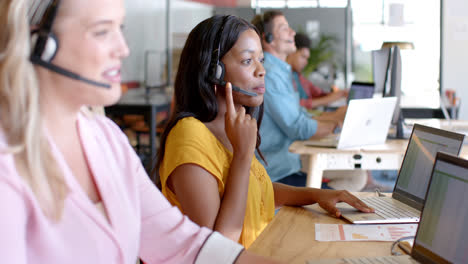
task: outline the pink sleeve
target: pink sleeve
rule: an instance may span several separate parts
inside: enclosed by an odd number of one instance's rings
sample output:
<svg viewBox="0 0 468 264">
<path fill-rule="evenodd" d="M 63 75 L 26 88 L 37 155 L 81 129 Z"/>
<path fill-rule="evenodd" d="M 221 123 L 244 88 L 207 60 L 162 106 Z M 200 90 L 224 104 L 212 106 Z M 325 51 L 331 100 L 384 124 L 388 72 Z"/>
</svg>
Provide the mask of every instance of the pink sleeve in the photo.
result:
<svg viewBox="0 0 468 264">
<path fill-rule="evenodd" d="M 212 232 L 211 230 L 197 226 L 179 211 L 177 207 L 171 206 L 161 193 L 150 180 L 144 171 L 139 177 L 139 186 L 141 209 L 141 236 L 140 255 L 146 264 L 163 262 L 166 263 L 193 263 L 204 242 Z"/>
<path fill-rule="evenodd" d="M 326 95 L 326 93 L 322 91 L 322 89 L 316 86 L 311 82 L 305 78 L 301 73 L 299 76 L 299 77 L 301 84 L 303 87 L 308 96 L 313 98 L 316 97 L 320 97 Z"/>
<path fill-rule="evenodd" d="M 300 99 L 300 105 L 304 107 L 309 109 L 312 108 L 312 101 L 309 97 L 309 99 Z"/>
<path fill-rule="evenodd" d="M 129 143 L 127 138 L 114 123 L 106 119 L 104 119 L 113 134 L 119 136 L 119 145 L 124 145 L 123 156 L 127 158 L 124 161 L 128 170 L 127 176 L 132 179 L 128 183 L 133 186 L 134 191 L 132 197 L 134 197 L 136 202 L 136 209 L 135 214 L 140 216 L 140 239 L 139 256 L 146 264 L 165 263 L 233 263 L 237 257 L 243 250 L 242 246 L 222 236 L 218 233 L 198 226 L 181 213 L 177 207 L 171 205 L 157 188 L 151 181 L 143 167 L 140 160 Z"/>
<path fill-rule="evenodd" d="M 123 163 L 122 168 L 125 174 L 129 195 L 135 202 L 135 213 L 140 219 L 140 231 L 139 256 L 146 264 L 161 263 L 194 263 L 197 256 L 205 241 L 212 234 L 211 230 L 197 226 L 179 211 L 177 207 L 171 205 L 150 179 L 142 165 L 141 161 L 129 143 L 128 139 L 122 132 L 118 126 L 107 118 L 103 117 L 97 117 L 97 122 L 106 132 L 108 140 L 113 140 L 112 144 L 116 146 L 114 152 Z"/>
<path fill-rule="evenodd" d="M 0 154 L 0 212 L 2 212 L 2 217 L 0 217 L 0 247 L 1 251 L 0 258 L 0 263 L 11 263 L 20 264 L 27 263 L 26 242 L 27 214 L 26 205 L 20 190 L 18 190 L 17 186 L 7 180 L 7 177 L 13 175 L 8 173 L 10 171 L 7 167 L 8 163 L 4 162 L 3 158 Z"/>
</svg>

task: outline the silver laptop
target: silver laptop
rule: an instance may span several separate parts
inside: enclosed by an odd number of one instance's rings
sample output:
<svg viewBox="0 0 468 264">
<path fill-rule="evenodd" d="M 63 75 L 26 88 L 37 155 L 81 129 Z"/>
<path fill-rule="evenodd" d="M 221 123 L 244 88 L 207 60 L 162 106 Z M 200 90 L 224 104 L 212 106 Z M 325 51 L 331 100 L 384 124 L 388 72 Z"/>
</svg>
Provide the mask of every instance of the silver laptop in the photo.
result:
<svg viewBox="0 0 468 264">
<path fill-rule="evenodd" d="M 438 153 L 434 164 L 424 207 L 412 249 L 411 255 L 397 256 L 335 259 L 308 261 L 309 264 L 333 264 L 364 263 L 368 264 L 379 263 L 427 263 L 431 264 L 448 263 L 468 263 L 468 226 L 467 222 L 468 216 L 468 161 L 454 156 L 443 153 Z"/>
<path fill-rule="evenodd" d="M 415 123 L 406 151 L 392 195 L 392 197 L 370 197 L 361 199 L 367 204 L 375 209 L 375 213 L 361 213 L 347 204 L 340 202 L 337 206 L 342 212 L 343 217 L 353 223 L 358 224 L 389 223 L 404 223 L 419 222 L 420 212 L 423 206 L 427 188 L 429 182 L 432 166 L 437 152 L 441 151 L 455 155 L 459 154 L 465 136 L 461 134 L 435 128 L 425 126 Z"/>
<path fill-rule="evenodd" d="M 311 146 L 328 147 L 335 147 L 339 149 L 369 145 L 376 145 L 385 143 L 396 103 L 397 99 L 396 97 L 387 97 L 385 98 L 376 98 L 353 100 L 349 102 L 342 129 L 340 134 L 333 134 L 319 140 L 310 140 L 305 142 L 305 145 Z"/>
</svg>

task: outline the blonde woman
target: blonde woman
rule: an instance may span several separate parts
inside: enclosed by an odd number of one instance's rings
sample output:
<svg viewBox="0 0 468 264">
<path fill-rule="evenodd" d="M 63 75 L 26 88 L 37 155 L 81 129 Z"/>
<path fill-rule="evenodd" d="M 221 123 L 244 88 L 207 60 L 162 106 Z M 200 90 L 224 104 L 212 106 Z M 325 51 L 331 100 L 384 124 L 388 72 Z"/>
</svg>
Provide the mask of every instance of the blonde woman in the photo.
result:
<svg viewBox="0 0 468 264">
<path fill-rule="evenodd" d="M 87 114 L 80 110 L 85 106 L 101 106 L 115 103 L 120 95 L 120 74 L 121 60 L 130 54 L 121 31 L 124 17 L 123 1 L 110 0 L 50 1 L 2 0 L 0 4 L 0 132 L 0 208 L 2 215 L 0 222 L 0 263 L 135 263 L 138 257 L 149 263 L 234 263 L 270 262 L 245 252 L 241 246 L 208 229 L 197 226 L 168 203 L 157 189 L 153 186 L 128 142 L 117 126 L 103 116 Z"/>
</svg>

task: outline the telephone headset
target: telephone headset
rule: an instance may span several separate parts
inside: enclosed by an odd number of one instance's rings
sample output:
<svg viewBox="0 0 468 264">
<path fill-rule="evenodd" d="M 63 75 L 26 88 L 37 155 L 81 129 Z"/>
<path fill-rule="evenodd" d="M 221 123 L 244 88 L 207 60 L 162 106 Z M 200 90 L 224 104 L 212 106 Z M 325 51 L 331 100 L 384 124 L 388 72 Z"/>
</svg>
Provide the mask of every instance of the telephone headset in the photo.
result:
<svg viewBox="0 0 468 264">
<path fill-rule="evenodd" d="M 274 38 L 272 33 L 268 32 L 266 32 L 265 35 L 265 39 L 267 43 L 271 43 L 272 42 Z"/>
<path fill-rule="evenodd" d="M 263 30 L 261 30 L 264 34 L 265 41 L 270 44 L 275 39 L 273 34 L 271 32 L 271 24 L 267 30 L 267 25 L 266 21 L 268 18 L 270 24 L 272 23 L 272 14 L 267 12 L 267 13 L 264 14 L 260 16 L 260 23 Z M 276 40 L 279 40 L 281 42 L 286 42 L 288 43 L 291 42 L 284 39 L 279 38 Z"/>
<path fill-rule="evenodd" d="M 53 0 L 47 7 L 42 18 L 38 29 L 31 32 L 32 50 L 30 61 L 34 64 L 38 65 L 64 76 L 96 86 L 106 88 L 111 88 L 111 84 L 96 81 L 88 79 L 68 70 L 56 65 L 51 62 L 54 58 L 59 48 L 59 41 L 52 31 L 52 27 L 61 0 Z"/>
<path fill-rule="evenodd" d="M 220 59 L 220 53 L 221 37 L 224 30 L 225 25 L 230 16 L 229 15 L 224 17 L 221 25 L 216 35 L 215 42 L 213 46 L 218 48 L 212 52 L 217 54 L 215 56 L 213 53 L 210 65 L 210 74 L 211 76 L 210 81 L 214 84 L 224 86 L 227 84 L 224 80 L 225 71 L 225 67 L 224 63 Z M 257 94 L 252 92 L 247 91 L 236 86 L 232 84 L 232 90 L 252 97 L 257 96 Z"/>
<path fill-rule="evenodd" d="M 265 36 L 265 40 L 268 44 L 269 43 L 273 42 L 274 38 L 273 34 L 271 32 L 267 31 L 266 26 L 265 19 L 265 15 L 262 15 L 261 17 L 261 21 L 263 28 L 263 29 Z"/>
</svg>

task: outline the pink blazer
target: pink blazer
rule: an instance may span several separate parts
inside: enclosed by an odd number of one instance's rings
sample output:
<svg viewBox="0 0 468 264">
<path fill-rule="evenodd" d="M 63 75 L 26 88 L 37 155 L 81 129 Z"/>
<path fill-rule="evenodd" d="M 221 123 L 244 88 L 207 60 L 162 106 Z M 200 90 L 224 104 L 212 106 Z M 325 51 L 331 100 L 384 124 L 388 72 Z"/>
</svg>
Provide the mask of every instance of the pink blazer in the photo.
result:
<svg viewBox="0 0 468 264">
<path fill-rule="evenodd" d="M 73 176 L 62 155 L 52 142 L 53 152 L 63 171 L 70 192 L 66 200 L 62 219 L 56 224 L 44 216 L 31 190 L 18 174 L 11 154 L 5 154 L 6 141 L 4 135 L 0 133 L 0 263 L 14 263 L 18 264 L 29 263 L 111 263 L 134 264 L 139 256 L 147 263 L 193 263 L 204 242 L 212 232 L 205 228 L 200 228 L 180 213 L 178 209 L 170 205 L 149 179 L 139 160 L 125 136 L 116 125 L 104 117 L 87 117 L 81 114 L 78 118 L 79 133 L 85 153 L 111 223 L 109 223 L 88 198 Z"/>
</svg>

